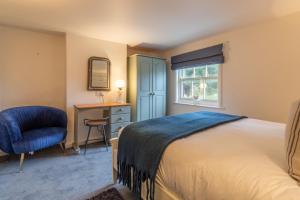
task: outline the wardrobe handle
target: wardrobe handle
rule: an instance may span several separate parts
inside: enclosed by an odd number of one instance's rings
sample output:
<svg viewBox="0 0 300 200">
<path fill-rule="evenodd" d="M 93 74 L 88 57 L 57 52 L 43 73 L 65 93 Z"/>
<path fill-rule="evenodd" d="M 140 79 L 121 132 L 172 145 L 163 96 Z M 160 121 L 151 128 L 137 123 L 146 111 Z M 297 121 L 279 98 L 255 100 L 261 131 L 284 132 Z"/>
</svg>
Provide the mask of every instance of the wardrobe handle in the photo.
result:
<svg viewBox="0 0 300 200">
<path fill-rule="evenodd" d="M 155 95 L 154 91 L 152 94 L 153 95 Z"/>
</svg>

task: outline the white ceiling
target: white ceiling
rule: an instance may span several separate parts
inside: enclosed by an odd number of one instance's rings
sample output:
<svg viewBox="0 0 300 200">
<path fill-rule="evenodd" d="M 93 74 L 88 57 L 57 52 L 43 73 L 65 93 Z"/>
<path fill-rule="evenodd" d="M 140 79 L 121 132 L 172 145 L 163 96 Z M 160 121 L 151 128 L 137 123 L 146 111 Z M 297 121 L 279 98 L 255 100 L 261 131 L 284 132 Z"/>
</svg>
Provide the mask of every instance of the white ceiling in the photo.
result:
<svg viewBox="0 0 300 200">
<path fill-rule="evenodd" d="M 139 46 L 164 49 L 172 47 L 197 38 L 203 37 L 240 26 L 289 14 L 295 12 L 300 11 L 300 0 L 0 0 L 0 23 L 5 24 L 24 27 L 61 32 L 69 32 L 91 37 L 128 44 L 132 46 L 139 45 Z"/>
</svg>

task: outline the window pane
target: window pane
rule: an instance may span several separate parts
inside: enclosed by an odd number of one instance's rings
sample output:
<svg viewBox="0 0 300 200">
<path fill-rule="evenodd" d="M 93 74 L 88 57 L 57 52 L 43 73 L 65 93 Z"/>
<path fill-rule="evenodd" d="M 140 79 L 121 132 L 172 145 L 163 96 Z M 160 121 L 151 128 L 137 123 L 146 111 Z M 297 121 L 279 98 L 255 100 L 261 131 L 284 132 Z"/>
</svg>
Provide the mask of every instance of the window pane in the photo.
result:
<svg viewBox="0 0 300 200">
<path fill-rule="evenodd" d="M 178 91 L 180 95 L 178 100 L 182 99 L 182 103 L 187 103 L 205 105 L 214 105 L 219 102 L 219 82 L 218 84 L 219 78 L 219 64 L 212 64 L 214 65 L 201 66 L 192 68 L 180 69 L 178 78 L 179 85 Z"/>
<path fill-rule="evenodd" d="M 195 70 L 195 76 L 198 77 L 202 77 L 206 76 L 206 68 L 204 67 L 196 67 Z"/>
<path fill-rule="evenodd" d="M 204 84 L 203 80 L 194 80 L 193 83 L 193 98 L 196 100 L 203 100 L 204 96 L 204 91 L 203 84 Z"/>
<path fill-rule="evenodd" d="M 219 65 L 215 64 L 216 65 L 208 65 L 207 68 L 208 76 L 218 76 Z"/>
<path fill-rule="evenodd" d="M 205 100 L 214 101 L 218 101 L 218 79 L 209 79 L 211 80 L 206 80 L 205 89 Z"/>
<path fill-rule="evenodd" d="M 192 98 L 192 81 L 190 80 L 185 80 L 187 81 L 182 81 L 182 98 Z"/>
<path fill-rule="evenodd" d="M 189 78 L 194 77 L 194 72 L 193 68 L 189 68 L 185 69 L 181 69 L 183 70 L 183 76 L 181 77 L 185 78 Z"/>
</svg>

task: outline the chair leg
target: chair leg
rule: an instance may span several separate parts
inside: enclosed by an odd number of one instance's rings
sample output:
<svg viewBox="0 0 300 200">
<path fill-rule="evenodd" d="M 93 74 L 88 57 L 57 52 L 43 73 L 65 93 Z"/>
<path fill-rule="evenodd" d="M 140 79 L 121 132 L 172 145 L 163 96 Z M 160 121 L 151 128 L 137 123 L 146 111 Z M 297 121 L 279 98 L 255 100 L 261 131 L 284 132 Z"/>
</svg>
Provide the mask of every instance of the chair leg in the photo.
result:
<svg viewBox="0 0 300 200">
<path fill-rule="evenodd" d="M 20 173 L 23 173 L 23 164 L 25 156 L 25 155 L 23 152 L 20 157 L 20 161 L 19 170 Z"/>
<path fill-rule="evenodd" d="M 93 127 L 89 126 L 89 129 L 87 138 L 85 143 L 85 147 L 84 156 L 86 154 L 87 144 L 88 143 L 91 130 L 91 128 Z"/>
<path fill-rule="evenodd" d="M 108 145 L 106 135 L 105 126 L 102 126 L 102 132 L 104 139 L 106 147 L 106 151 L 108 151 Z"/>
</svg>

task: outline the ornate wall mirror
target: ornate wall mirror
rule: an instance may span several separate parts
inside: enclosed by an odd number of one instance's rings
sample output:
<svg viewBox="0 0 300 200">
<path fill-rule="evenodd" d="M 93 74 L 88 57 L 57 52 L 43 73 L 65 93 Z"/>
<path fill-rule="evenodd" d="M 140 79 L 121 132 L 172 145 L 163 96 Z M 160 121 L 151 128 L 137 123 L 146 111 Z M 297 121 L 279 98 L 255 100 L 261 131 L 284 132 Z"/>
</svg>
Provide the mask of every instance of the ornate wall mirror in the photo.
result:
<svg viewBox="0 0 300 200">
<path fill-rule="evenodd" d="M 88 61 L 88 90 L 99 90 L 97 91 L 106 90 L 110 90 L 110 60 L 106 58 L 98 57 L 90 57 Z"/>
</svg>

